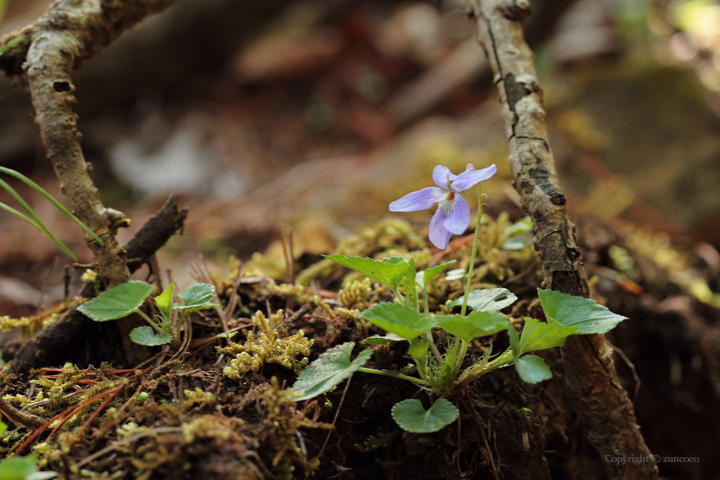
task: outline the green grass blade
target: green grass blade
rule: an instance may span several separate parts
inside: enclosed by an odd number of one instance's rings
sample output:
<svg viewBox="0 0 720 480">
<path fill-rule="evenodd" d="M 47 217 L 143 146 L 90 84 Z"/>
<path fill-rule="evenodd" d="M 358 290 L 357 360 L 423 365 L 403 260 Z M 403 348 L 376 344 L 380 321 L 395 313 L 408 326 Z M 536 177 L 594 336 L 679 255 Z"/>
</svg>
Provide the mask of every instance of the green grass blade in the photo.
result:
<svg viewBox="0 0 720 480">
<path fill-rule="evenodd" d="M 25 176 L 11 169 L 4 167 L 0 167 L 0 172 L 5 173 L 19 179 L 40 193 L 44 196 L 82 229 L 102 246 L 104 245 L 104 242 L 90 229 L 41 187 Z"/>
<path fill-rule="evenodd" d="M 77 258 L 71 250 L 67 247 L 58 239 L 51 232 L 25 200 L 8 184 L 4 181 L 0 179 L 0 186 L 8 192 L 30 215 L 34 221 L 32 224 L 44 233 L 66 254 L 76 262 Z M 5 170 L 4 167 L 0 167 L 0 169 Z"/>
<path fill-rule="evenodd" d="M 23 41 L 26 37 L 25 35 L 19 35 L 0 48 L 0 55 L 11 49 Z"/>
<path fill-rule="evenodd" d="M 21 218 L 39 230 L 44 233 L 44 230 L 34 221 L 25 215 L 13 208 L 1 202 L 0 203 L 0 208 Z"/>
</svg>

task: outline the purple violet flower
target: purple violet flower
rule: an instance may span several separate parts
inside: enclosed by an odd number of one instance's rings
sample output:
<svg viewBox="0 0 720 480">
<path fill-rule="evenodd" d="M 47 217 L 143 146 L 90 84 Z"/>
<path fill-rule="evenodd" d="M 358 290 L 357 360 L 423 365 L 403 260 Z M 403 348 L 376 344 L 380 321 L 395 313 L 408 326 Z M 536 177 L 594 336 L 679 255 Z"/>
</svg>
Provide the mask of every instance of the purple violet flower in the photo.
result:
<svg viewBox="0 0 720 480">
<path fill-rule="evenodd" d="M 434 245 L 442 250 L 446 249 L 452 234 L 459 235 L 465 232 L 469 225 L 471 220 L 470 210 L 462 195 L 464 191 L 482 181 L 490 178 L 498 171 L 494 164 L 484 169 L 476 170 L 472 164 L 468 164 L 465 172 L 458 175 L 452 174 L 448 168 L 440 165 L 436 166 L 433 172 L 433 179 L 438 187 L 429 187 L 413 192 L 390 204 L 389 209 L 394 212 L 407 212 L 423 210 L 431 208 L 436 202 L 440 205 L 431 220 L 429 230 L 429 239 Z"/>
</svg>

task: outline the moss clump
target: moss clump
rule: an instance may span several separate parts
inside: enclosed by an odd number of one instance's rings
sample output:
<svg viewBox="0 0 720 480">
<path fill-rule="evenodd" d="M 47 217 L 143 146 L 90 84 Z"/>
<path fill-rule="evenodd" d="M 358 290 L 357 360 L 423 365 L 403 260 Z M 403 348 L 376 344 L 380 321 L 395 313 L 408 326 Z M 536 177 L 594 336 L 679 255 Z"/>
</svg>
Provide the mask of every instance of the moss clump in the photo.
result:
<svg viewBox="0 0 720 480">
<path fill-rule="evenodd" d="M 370 278 L 366 278 L 361 281 L 354 281 L 339 291 L 338 296 L 341 303 L 348 309 L 364 309 L 369 305 L 367 300 L 371 292 L 371 283 Z"/>
<path fill-rule="evenodd" d="M 281 326 L 284 316 L 283 310 L 279 310 L 268 321 L 260 310 L 253 316 L 253 321 L 260 331 L 257 338 L 253 332 L 249 332 L 245 343 L 241 345 L 232 342 L 228 347 L 221 347 L 217 349 L 218 353 L 237 356 L 223 371 L 226 376 L 238 380 L 251 370 L 256 372 L 266 363 L 275 363 L 298 372 L 308 363 L 308 357 L 313 341 L 304 337 L 304 333 L 302 330 L 291 336 L 287 336 L 287 329 Z"/>
</svg>

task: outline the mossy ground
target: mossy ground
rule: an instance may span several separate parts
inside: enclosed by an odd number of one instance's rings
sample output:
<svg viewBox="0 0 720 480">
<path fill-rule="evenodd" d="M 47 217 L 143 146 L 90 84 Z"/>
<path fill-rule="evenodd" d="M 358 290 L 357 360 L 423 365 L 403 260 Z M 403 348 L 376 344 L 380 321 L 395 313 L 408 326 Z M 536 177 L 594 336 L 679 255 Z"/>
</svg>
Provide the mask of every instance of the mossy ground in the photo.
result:
<svg viewBox="0 0 720 480">
<path fill-rule="evenodd" d="M 37 453 L 41 467 L 58 472 L 61 478 L 179 479 L 326 478 L 445 478 L 604 478 L 604 462 L 590 446 L 565 399 L 562 363 L 558 350 L 542 352 L 555 377 L 535 387 L 521 382 L 512 368 L 489 373 L 452 398 L 462 413 L 457 421 L 436 434 L 407 434 L 395 424 L 389 412 L 396 401 L 417 397 L 427 404 L 427 396 L 408 382 L 359 372 L 326 396 L 296 404 L 288 390 L 305 361 L 342 342 L 357 342 L 378 331 L 357 315 L 371 304 L 392 299 L 392 292 L 329 261 L 296 252 L 295 278 L 288 278 L 281 259 L 262 255 L 243 266 L 233 258 L 224 273 L 202 272 L 214 284 L 224 305 L 236 304 L 226 324 L 238 334 L 229 340 L 214 336 L 223 331 L 218 313 L 210 310 L 195 318 L 193 341 L 184 352 L 161 351 L 151 363 L 126 371 L 107 364 L 37 371 L 26 382 L 8 373 L 3 379 L 4 398 L 25 411 L 55 422 L 34 439 L 24 426 L 11 426 L 0 441 L 0 455 Z M 711 455 L 703 442 L 687 437 L 684 446 L 664 437 L 662 430 L 681 421 L 719 427 L 716 386 L 718 343 L 702 335 L 717 327 L 717 279 L 702 256 L 676 248 L 665 236 L 637 230 L 629 225 L 581 218 L 579 233 L 596 298 L 630 319 L 612 333 L 612 341 L 631 359 L 642 385 L 636 404 L 638 418 L 653 452 L 675 455 Z M 507 249 L 511 219 L 502 215 L 484 223 L 472 288 L 503 286 L 514 292 L 520 300 L 505 311 L 511 319 L 542 318 L 535 291 L 541 280 L 540 265 L 528 239 L 523 248 Z M 430 250 L 420 229 L 398 220 L 385 220 L 340 243 L 336 253 L 381 258 L 394 255 L 414 256 L 420 268 L 455 258 L 463 269 L 469 261 L 471 235 L 456 238 L 445 253 Z M 446 302 L 461 296 L 463 285 L 440 274 L 428 287 L 431 312 L 447 310 Z M 372 368 L 403 369 L 408 363 L 405 341 L 374 347 Z M 472 343 L 468 363 L 488 348 L 498 351 L 508 343 L 505 333 Z M 621 378 L 632 394 L 637 383 L 621 359 L 616 357 Z M 683 478 L 685 470 L 667 470 L 669 478 Z M 673 416 L 651 417 L 664 409 L 674 412 Z M 684 311 L 667 304 L 679 301 Z M 442 350 L 443 337 L 435 335 Z M 293 317 L 303 307 L 306 314 Z"/>
</svg>

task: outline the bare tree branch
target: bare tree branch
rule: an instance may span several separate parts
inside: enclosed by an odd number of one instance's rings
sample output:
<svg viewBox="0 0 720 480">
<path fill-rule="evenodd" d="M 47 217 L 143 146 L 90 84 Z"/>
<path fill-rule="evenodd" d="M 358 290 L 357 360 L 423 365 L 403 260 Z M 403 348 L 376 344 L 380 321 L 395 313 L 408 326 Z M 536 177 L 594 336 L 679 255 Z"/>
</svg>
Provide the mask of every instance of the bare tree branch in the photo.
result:
<svg viewBox="0 0 720 480">
<path fill-rule="evenodd" d="M 523 207 L 533 220 L 534 246 L 543 262 L 544 287 L 574 295 L 588 297 L 589 291 L 580 252 L 574 237 L 574 227 L 567 217 L 566 199 L 560 188 L 548 139 L 541 88 L 538 82 L 532 53 L 523 37 L 522 21 L 530 15 L 529 0 L 468 0 L 468 5 L 477 22 L 479 41 L 486 53 L 500 96 L 510 150 L 509 162 L 514 178 L 513 185 L 520 195 Z M 603 335 L 569 336 L 562 351 L 566 375 L 566 385 L 573 408 L 588 431 L 588 438 L 603 457 L 652 456 L 637 426 L 632 404 L 617 378 L 610 349 Z M 648 461 L 637 463 L 607 463 L 608 472 L 613 479 L 658 479 L 657 467 Z"/>
<path fill-rule="evenodd" d="M 82 136 L 77 127 L 77 116 L 73 110 L 76 100 L 70 75 L 73 70 L 147 15 L 160 11 L 171 4 L 174 0 L 55 0 L 36 23 L 25 31 L 26 39 L 2 56 L 2 66 L 16 76 L 19 72 L 10 68 L 22 64 L 35 112 L 35 117 L 47 155 L 61 183 L 62 190 L 69 200 L 75 215 L 102 239 L 103 244 L 86 237 L 87 244 L 93 252 L 99 268 L 99 278 L 109 287 L 130 280 L 130 272 L 125 260 L 125 252 L 114 238 L 118 228 L 127 226 L 128 221 L 121 212 L 104 207 L 90 176 L 91 166 L 85 162 L 80 143 Z M 131 318 L 118 321 L 125 355 L 129 362 L 138 362 L 147 354 L 146 349 L 131 342 L 127 334 L 135 325 Z"/>
</svg>

